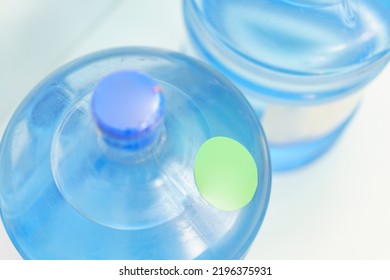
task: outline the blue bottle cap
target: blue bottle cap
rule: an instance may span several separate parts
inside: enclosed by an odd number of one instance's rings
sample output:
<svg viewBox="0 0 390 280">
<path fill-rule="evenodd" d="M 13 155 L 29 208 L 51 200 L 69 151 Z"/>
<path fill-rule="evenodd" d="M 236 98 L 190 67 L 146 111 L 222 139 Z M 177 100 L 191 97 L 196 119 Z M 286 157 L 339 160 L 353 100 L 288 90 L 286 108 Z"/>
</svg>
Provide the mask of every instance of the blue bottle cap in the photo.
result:
<svg viewBox="0 0 390 280">
<path fill-rule="evenodd" d="M 107 137 L 122 140 L 131 140 L 141 141 L 145 137 L 149 137 L 161 121 L 164 111 L 164 99 L 160 88 L 156 82 L 150 77 L 138 72 L 129 70 L 125 70 L 110 74 L 102 79 L 95 88 L 92 100 L 92 114 L 97 125 L 102 132 Z"/>
</svg>

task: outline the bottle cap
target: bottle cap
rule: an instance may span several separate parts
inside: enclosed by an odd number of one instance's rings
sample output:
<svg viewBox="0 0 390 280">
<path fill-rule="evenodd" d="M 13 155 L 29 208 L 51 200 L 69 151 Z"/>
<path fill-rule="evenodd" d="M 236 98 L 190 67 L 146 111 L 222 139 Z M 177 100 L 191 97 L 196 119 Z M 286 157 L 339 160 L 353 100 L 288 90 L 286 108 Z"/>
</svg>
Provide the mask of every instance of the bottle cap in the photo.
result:
<svg viewBox="0 0 390 280">
<path fill-rule="evenodd" d="M 127 70 L 113 73 L 103 78 L 96 87 L 92 99 L 92 111 L 95 122 L 105 136 L 121 140 L 137 140 L 142 141 L 147 139 L 161 121 L 164 111 L 164 100 L 161 89 L 153 79 L 146 75 L 135 71 Z"/>
</svg>

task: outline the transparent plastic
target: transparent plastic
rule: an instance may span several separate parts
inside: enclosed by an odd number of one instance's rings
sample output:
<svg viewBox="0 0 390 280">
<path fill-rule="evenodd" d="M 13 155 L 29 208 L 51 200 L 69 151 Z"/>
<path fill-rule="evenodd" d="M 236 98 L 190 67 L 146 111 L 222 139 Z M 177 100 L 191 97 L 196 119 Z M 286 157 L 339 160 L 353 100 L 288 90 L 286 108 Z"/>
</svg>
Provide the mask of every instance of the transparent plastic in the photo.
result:
<svg viewBox="0 0 390 280">
<path fill-rule="evenodd" d="M 27 259 L 238 259 L 243 258 L 259 229 L 264 217 L 270 194 L 270 166 L 267 146 L 262 129 L 253 110 L 238 90 L 226 79 L 206 66 L 181 54 L 149 48 L 120 48 L 100 52 L 83 57 L 59 69 L 40 83 L 28 96 L 14 114 L 5 131 L 0 148 L 0 206 L 2 219 L 9 236 L 22 256 Z M 207 203 L 197 191 L 193 171 L 196 154 L 203 143 L 214 136 L 224 136 L 234 139 L 246 147 L 255 160 L 258 172 L 258 186 L 253 198 L 245 207 L 234 211 L 223 211 Z M 135 101 L 123 100 L 120 91 L 117 97 L 110 95 L 113 84 L 128 74 L 136 80 L 137 88 L 145 93 Z M 110 118 L 117 107 L 122 114 L 122 109 L 130 108 L 131 115 L 128 119 Z"/>
<path fill-rule="evenodd" d="M 263 0 L 222 1 L 212 0 L 191 0 L 183 2 L 185 20 L 194 54 L 211 64 L 234 82 L 242 91 L 254 108 L 263 125 L 270 146 L 273 170 L 286 170 L 306 164 L 325 152 L 338 138 L 358 108 L 362 88 L 379 73 L 389 60 L 390 54 L 390 2 L 386 0 Z"/>
</svg>

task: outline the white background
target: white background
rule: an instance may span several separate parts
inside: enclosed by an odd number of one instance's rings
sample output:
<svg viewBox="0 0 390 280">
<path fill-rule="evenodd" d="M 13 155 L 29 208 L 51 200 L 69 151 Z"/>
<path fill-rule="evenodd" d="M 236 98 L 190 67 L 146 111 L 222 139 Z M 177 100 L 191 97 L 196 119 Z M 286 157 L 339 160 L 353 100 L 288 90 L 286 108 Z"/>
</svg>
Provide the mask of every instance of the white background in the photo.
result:
<svg viewBox="0 0 390 280">
<path fill-rule="evenodd" d="M 270 204 L 264 223 L 248 255 L 247 259 L 390 259 L 390 67 L 387 67 L 377 79 L 368 86 L 360 109 L 342 137 L 328 153 L 310 165 L 287 173 L 274 174 Z M 152 46 L 182 51 L 185 44 L 185 32 L 181 8 L 181 1 L 177 0 L 81 1 L 73 0 L 61 1 L 39 0 L 0 0 L 0 135 L 15 108 L 32 88 L 49 73 L 68 61 L 96 50 L 120 46 Z M 0 222 L 0 259 L 21 259 L 12 245 Z"/>
</svg>

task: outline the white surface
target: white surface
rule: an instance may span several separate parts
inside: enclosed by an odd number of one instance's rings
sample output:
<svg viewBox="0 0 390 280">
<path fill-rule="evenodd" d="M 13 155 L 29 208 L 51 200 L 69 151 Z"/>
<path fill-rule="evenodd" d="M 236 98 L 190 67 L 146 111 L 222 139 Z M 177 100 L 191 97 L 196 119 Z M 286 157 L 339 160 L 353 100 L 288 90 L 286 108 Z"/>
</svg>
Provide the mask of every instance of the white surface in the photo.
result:
<svg viewBox="0 0 390 280">
<path fill-rule="evenodd" d="M 367 88 L 365 97 L 360 109 L 345 133 L 331 151 L 309 166 L 292 172 L 274 175 L 270 205 L 262 227 L 248 255 L 248 259 L 390 259 L 390 152 L 390 66 Z M 151 0 L 118 2 L 100 1 L 55 1 L 68 4 L 68 9 L 63 8 L 61 13 L 54 17 L 51 12 L 59 10 L 50 1 L 38 0 L 22 11 L 8 8 L 8 4 L 16 1 L 0 1 L 0 74 L 0 129 L 6 121 L 10 113 L 30 89 L 52 70 L 74 58 L 99 49 L 127 45 L 152 46 L 180 50 L 185 37 L 180 0 Z M 0 259 L 15 259 L 20 258 L 0 225 Z M 59 23 L 65 31 L 57 33 L 41 27 L 54 26 Z M 2 26 L 4 15 L 8 15 L 10 24 Z M 33 20 L 36 8 L 39 12 L 39 20 Z M 83 20 L 82 15 L 87 12 L 94 15 Z M 18 0 L 18 4 L 30 2 Z M 34 52 L 30 47 L 37 44 Z M 72 11 L 78 11 L 78 17 Z"/>
</svg>

